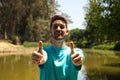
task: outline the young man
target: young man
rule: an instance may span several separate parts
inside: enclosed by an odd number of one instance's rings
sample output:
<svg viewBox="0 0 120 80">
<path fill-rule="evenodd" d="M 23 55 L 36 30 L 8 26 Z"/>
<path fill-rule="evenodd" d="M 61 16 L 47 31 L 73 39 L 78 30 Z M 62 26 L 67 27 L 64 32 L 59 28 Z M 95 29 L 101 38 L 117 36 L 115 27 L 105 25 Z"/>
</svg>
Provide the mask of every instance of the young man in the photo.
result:
<svg viewBox="0 0 120 80">
<path fill-rule="evenodd" d="M 66 18 L 60 15 L 54 15 L 51 19 L 50 28 L 50 32 L 52 39 L 52 44 L 51 46 L 43 47 L 42 46 L 42 41 L 40 41 L 39 45 L 39 49 L 38 51 L 34 51 L 32 57 L 32 59 L 34 63 L 39 65 L 40 71 L 40 80 L 77 80 L 78 74 L 78 72 L 81 68 L 84 56 L 84 54 L 82 50 L 78 48 L 74 48 L 74 46 L 73 42 L 70 43 L 70 47 L 67 46 L 65 40 L 68 35 L 68 31 L 67 22 Z"/>
</svg>

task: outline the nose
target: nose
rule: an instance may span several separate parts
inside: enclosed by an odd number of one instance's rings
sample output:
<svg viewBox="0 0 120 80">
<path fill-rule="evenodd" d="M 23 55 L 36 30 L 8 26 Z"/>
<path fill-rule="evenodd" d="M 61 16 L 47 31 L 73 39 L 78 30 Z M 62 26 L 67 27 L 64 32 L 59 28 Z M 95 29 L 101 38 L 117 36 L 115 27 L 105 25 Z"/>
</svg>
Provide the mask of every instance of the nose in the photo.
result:
<svg viewBox="0 0 120 80">
<path fill-rule="evenodd" d="M 60 26 L 56 26 L 58 27 L 55 29 L 60 30 L 61 29 Z"/>
</svg>

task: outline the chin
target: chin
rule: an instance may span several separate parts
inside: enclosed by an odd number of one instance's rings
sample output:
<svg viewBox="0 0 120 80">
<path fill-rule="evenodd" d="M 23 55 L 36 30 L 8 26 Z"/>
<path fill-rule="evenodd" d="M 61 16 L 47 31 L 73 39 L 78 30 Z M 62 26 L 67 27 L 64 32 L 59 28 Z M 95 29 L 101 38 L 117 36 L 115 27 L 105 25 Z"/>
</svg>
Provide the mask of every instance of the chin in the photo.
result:
<svg viewBox="0 0 120 80">
<path fill-rule="evenodd" d="M 64 42 L 66 40 L 62 39 L 59 39 L 55 41 L 59 42 Z"/>
<path fill-rule="evenodd" d="M 64 38 L 60 36 L 55 36 L 57 37 L 52 37 L 56 40 L 62 40 Z"/>
<path fill-rule="evenodd" d="M 57 40 L 62 40 L 64 39 L 58 38 L 54 39 Z"/>
<path fill-rule="evenodd" d="M 62 38 L 53 38 L 56 40 L 65 40 Z"/>
</svg>

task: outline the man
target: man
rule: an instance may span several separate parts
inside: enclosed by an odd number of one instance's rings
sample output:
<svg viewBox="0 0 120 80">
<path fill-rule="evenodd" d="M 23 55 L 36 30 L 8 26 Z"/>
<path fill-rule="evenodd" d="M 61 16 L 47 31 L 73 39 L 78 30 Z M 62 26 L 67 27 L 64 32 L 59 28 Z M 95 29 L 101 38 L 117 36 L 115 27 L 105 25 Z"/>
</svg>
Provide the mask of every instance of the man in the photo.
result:
<svg viewBox="0 0 120 80">
<path fill-rule="evenodd" d="M 51 19 L 50 28 L 50 32 L 52 39 L 52 44 L 51 46 L 43 47 L 42 46 L 42 41 L 40 41 L 39 45 L 39 49 L 38 51 L 34 51 L 32 57 L 32 59 L 34 63 L 39 65 L 40 71 L 40 80 L 77 80 L 78 74 L 78 72 L 81 68 L 84 56 L 84 54 L 82 50 L 78 48 L 74 48 L 74 46 L 73 42 L 70 43 L 70 47 L 67 46 L 65 40 L 68 35 L 69 30 L 68 32 L 67 22 L 66 18 L 60 15 L 54 15 Z"/>
</svg>

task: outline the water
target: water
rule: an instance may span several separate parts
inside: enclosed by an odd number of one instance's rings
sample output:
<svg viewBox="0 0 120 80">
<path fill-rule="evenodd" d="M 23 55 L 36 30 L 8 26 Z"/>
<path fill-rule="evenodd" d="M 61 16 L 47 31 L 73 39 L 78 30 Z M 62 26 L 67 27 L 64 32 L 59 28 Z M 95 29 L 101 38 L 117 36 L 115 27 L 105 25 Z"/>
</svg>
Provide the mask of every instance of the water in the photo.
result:
<svg viewBox="0 0 120 80">
<path fill-rule="evenodd" d="M 84 50 L 85 52 L 86 57 L 84 65 L 85 65 L 85 68 L 87 72 L 87 77 L 88 75 L 89 80 L 120 80 L 120 52 L 111 51 L 99 50 Z"/>
<path fill-rule="evenodd" d="M 86 49 L 88 50 L 84 50 L 85 54 L 85 60 L 84 65 L 82 69 L 83 70 L 79 72 L 79 77 L 78 77 L 79 79 L 77 80 L 83 79 L 81 80 L 86 80 L 84 79 L 88 78 L 88 80 L 120 80 L 120 52 L 107 51 L 97 50 L 90 50 Z M 39 74 L 38 70 L 39 72 L 38 66 L 32 63 L 31 59 L 31 55 L 29 54 L 23 54 L 25 55 L 21 54 L 17 55 L 13 54 L 15 55 L 0 55 L 0 80 L 39 80 Z"/>
<path fill-rule="evenodd" d="M 29 55 L 10 55 L 8 56 L 4 56 L 0 57 L 0 80 L 39 80 L 39 74 L 37 65 L 34 65 L 31 60 L 31 56 Z"/>
</svg>

